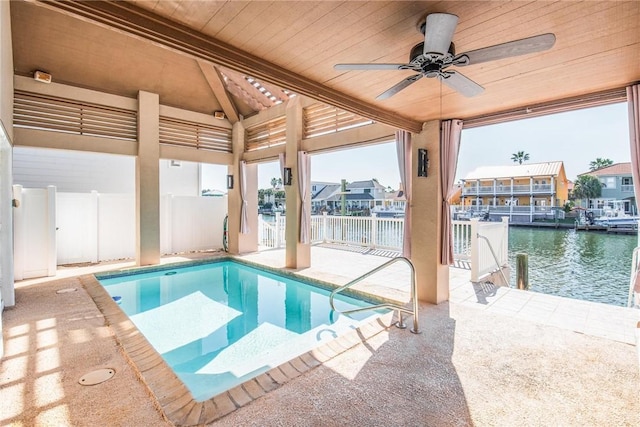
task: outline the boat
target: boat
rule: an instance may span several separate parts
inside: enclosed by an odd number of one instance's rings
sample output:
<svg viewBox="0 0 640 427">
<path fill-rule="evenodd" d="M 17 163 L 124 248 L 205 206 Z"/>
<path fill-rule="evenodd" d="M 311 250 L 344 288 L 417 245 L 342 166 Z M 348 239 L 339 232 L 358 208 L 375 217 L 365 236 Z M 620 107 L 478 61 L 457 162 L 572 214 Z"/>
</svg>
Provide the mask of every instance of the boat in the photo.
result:
<svg viewBox="0 0 640 427">
<path fill-rule="evenodd" d="M 604 202 L 601 216 L 596 217 L 593 211 L 586 211 L 585 216 L 586 221 L 592 224 L 610 228 L 615 227 L 622 227 L 626 228 L 631 227 L 636 228 L 640 219 L 640 216 L 627 214 L 624 209 L 624 201 L 620 200 L 610 200 Z"/>
</svg>

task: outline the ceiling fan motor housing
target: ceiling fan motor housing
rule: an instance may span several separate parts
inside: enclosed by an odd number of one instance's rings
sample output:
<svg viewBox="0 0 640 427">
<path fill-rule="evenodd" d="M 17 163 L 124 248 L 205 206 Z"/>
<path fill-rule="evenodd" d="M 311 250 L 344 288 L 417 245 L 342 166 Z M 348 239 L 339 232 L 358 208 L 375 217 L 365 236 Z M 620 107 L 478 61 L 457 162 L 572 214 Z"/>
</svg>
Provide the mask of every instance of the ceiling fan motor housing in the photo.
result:
<svg viewBox="0 0 640 427">
<path fill-rule="evenodd" d="M 409 61 L 410 63 L 414 61 L 417 57 L 423 54 L 424 44 L 424 42 L 421 42 L 417 44 L 411 49 Z M 451 41 L 448 52 L 451 56 L 455 56 L 455 44 Z"/>
</svg>

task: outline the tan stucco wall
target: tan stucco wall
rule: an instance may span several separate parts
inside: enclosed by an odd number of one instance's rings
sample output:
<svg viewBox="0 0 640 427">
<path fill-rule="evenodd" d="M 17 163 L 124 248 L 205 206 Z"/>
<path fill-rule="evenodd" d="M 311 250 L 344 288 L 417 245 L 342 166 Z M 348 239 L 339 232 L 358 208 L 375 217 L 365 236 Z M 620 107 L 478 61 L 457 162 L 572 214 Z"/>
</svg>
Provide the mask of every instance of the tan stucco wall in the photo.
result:
<svg viewBox="0 0 640 427">
<path fill-rule="evenodd" d="M 138 155 L 136 162 L 136 259 L 137 265 L 147 265 L 160 264 L 160 215 L 159 168 L 159 95 L 151 93 L 139 91 L 138 122 Z"/>
<path fill-rule="evenodd" d="M 12 119 L 13 113 L 13 65 L 12 44 L 11 31 L 10 8 L 10 2 L 3 0 L 0 4 L 0 119 L 6 130 L 10 139 L 13 139 Z"/>
<path fill-rule="evenodd" d="M 417 148 L 427 148 L 430 160 L 427 177 L 417 177 L 417 162 L 413 160 L 410 173 L 412 178 L 411 201 L 411 259 L 416 271 L 419 300 L 437 304 L 449 299 L 449 265 L 440 265 L 441 231 L 442 212 L 441 210 L 442 192 L 439 178 L 440 174 L 440 125 L 439 121 L 425 123 L 422 133 L 412 136 L 413 147 L 412 151 L 413 159 L 417 159 Z"/>
<path fill-rule="evenodd" d="M 559 202 L 560 205 L 564 205 L 568 200 L 568 180 L 565 171 L 564 166 L 562 166 L 559 173 L 555 183 L 556 189 L 556 198 Z"/>
</svg>

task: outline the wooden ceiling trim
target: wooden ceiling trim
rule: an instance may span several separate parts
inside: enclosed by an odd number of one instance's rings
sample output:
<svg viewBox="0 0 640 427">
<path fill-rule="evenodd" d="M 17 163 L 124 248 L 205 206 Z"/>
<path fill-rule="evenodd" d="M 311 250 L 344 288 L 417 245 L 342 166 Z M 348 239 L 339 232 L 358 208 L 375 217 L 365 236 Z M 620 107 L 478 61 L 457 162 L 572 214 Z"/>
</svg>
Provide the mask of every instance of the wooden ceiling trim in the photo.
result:
<svg viewBox="0 0 640 427">
<path fill-rule="evenodd" d="M 82 2 L 47 2 L 37 1 L 36 4 L 71 14 L 121 32 L 141 38 L 181 53 L 212 62 L 242 73 L 249 73 L 253 76 L 315 99 L 392 126 L 414 132 L 422 132 L 422 123 L 399 115 L 393 112 L 376 107 L 322 84 L 312 81 L 290 71 L 215 39 L 206 36 L 191 29 L 124 2 L 106 2 L 102 1 Z"/>
<path fill-rule="evenodd" d="M 239 116 L 235 106 L 224 86 L 223 79 L 218 70 L 210 63 L 198 60 L 197 62 L 206 80 L 215 96 L 220 104 L 223 111 L 231 123 L 235 123 L 239 120 Z"/>
</svg>

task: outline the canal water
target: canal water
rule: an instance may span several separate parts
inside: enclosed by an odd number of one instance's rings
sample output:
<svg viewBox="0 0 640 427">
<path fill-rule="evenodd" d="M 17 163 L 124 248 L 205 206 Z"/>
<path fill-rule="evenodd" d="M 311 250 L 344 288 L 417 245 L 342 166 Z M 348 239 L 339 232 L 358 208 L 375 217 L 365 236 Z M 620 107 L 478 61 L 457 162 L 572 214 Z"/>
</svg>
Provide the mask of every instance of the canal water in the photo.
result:
<svg viewBox="0 0 640 427">
<path fill-rule="evenodd" d="M 509 262 L 511 269 L 511 285 L 515 284 L 515 262 L 517 253 L 527 253 L 529 262 L 529 276 L 530 290 L 548 294 L 626 307 L 627 302 L 632 255 L 633 249 L 638 245 L 638 237 L 634 235 L 621 235 L 593 232 L 576 231 L 572 229 L 545 229 L 518 227 L 509 227 Z"/>
</svg>

